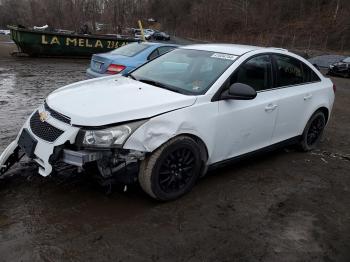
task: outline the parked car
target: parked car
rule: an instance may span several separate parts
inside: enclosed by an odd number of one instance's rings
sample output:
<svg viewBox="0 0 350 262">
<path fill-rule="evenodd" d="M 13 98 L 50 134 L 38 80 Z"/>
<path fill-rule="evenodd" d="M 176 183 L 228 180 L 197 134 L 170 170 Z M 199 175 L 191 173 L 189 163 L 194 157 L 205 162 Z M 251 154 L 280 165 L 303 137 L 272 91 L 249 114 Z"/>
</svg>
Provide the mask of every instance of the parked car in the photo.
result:
<svg viewBox="0 0 350 262">
<path fill-rule="evenodd" d="M 10 35 L 10 30 L 0 30 L 0 35 Z"/>
<path fill-rule="evenodd" d="M 350 77 L 350 57 L 348 57 L 338 62 L 337 62 L 329 66 L 328 73 L 330 75 L 336 75 L 346 77 Z"/>
<path fill-rule="evenodd" d="M 86 72 L 87 77 L 91 78 L 111 75 L 114 74 L 122 74 L 124 75 L 148 61 L 153 59 L 178 47 L 177 45 L 157 43 L 146 43 L 142 42 L 138 43 L 136 42 L 124 46 L 107 53 L 97 54 L 93 55 L 91 61 L 90 66 Z"/>
<path fill-rule="evenodd" d="M 135 35 L 134 35 L 136 39 L 138 39 L 142 40 L 142 36 L 141 31 L 142 30 L 139 29 L 135 30 Z M 144 36 L 146 40 L 150 40 L 152 38 L 152 34 L 151 33 L 144 30 Z"/>
<path fill-rule="evenodd" d="M 151 35 L 152 38 L 153 34 L 154 36 L 155 30 L 151 29 L 144 29 L 144 33 L 145 32 L 150 35 Z"/>
<path fill-rule="evenodd" d="M 20 131 L 18 136 L 7 148 L 0 157 L 1 175 L 20 158 L 22 151 L 39 165 L 39 174 L 46 176 L 51 174 L 56 163 L 64 163 L 82 168 L 108 181 L 114 179 L 123 184 L 139 182 L 142 188 L 152 197 L 163 201 L 175 199 L 187 193 L 210 166 L 215 166 L 249 154 L 296 142 L 305 152 L 314 149 L 320 140 L 331 113 L 335 95 L 333 82 L 325 77 L 306 60 L 286 50 L 235 45 L 208 44 L 181 47 L 147 63 L 125 76 L 120 75 L 78 82 L 56 90 L 47 97 L 44 104 L 35 109 Z"/>
<path fill-rule="evenodd" d="M 153 38 L 156 40 L 170 40 L 170 35 L 166 34 L 168 33 L 156 31 L 153 35 Z"/>
</svg>

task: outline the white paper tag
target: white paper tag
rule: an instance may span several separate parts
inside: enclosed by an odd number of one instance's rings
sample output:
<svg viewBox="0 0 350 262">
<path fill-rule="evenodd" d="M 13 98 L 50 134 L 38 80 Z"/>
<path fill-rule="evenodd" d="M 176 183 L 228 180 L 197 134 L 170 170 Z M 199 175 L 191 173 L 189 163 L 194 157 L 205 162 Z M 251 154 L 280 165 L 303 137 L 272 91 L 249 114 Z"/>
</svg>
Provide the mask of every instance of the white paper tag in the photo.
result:
<svg viewBox="0 0 350 262">
<path fill-rule="evenodd" d="M 228 60 L 232 60 L 232 61 L 237 59 L 238 56 L 234 55 L 226 54 L 219 53 L 215 53 L 210 57 L 215 58 L 224 59 Z"/>
</svg>

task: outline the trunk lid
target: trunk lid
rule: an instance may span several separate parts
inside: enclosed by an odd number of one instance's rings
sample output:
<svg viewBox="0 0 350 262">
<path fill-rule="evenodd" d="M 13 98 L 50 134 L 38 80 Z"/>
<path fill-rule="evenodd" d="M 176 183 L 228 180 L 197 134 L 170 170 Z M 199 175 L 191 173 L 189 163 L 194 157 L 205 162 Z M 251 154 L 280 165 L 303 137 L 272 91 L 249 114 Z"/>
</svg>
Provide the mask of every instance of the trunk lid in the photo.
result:
<svg viewBox="0 0 350 262">
<path fill-rule="evenodd" d="M 107 73 L 107 70 L 110 64 L 114 63 L 115 64 L 127 66 L 126 64 L 129 57 L 120 55 L 115 55 L 108 53 L 104 53 L 106 54 L 97 54 L 93 55 L 91 60 L 90 67 L 91 70 L 102 74 Z"/>
</svg>

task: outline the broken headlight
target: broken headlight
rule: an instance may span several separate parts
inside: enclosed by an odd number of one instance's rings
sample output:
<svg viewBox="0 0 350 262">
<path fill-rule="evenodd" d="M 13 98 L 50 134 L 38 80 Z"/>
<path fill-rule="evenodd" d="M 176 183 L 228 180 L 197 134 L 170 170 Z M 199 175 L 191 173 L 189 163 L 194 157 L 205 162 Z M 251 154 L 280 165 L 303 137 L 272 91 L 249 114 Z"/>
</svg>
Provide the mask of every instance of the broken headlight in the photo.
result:
<svg viewBox="0 0 350 262">
<path fill-rule="evenodd" d="M 138 121 L 116 126 L 103 129 L 81 129 L 77 143 L 84 147 L 97 147 L 102 148 L 117 147 L 121 147 L 124 143 L 134 131 L 144 123 L 147 122 L 144 120 L 142 121 Z"/>
</svg>

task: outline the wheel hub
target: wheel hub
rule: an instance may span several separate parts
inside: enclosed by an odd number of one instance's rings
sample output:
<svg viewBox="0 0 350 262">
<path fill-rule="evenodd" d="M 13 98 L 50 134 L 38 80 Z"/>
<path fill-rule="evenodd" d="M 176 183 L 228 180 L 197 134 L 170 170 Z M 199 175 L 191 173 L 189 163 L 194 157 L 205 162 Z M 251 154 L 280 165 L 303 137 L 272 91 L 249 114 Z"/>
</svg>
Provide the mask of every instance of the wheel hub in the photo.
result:
<svg viewBox="0 0 350 262">
<path fill-rule="evenodd" d="M 322 118 L 320 117 L 319 117 L 315 119 L 314 120 L 311 124 L 307 135 L 307 141 L 308 145 L 312 145 L 316 143 L 322 132 L 324 128 L 324 122 Z"/>
<path fill-rule="evenodd" d="M 168 154 L 160 168 L 160 178 L 159 182 L 161 187 L 164 191 L 169 193 L 178 191 L 185 187 L 190 181 L 192 176 L 192 172 L 195 167 L 195 158 L 194 154 L 190 149 L 184 148 L 180 148 Z"/>
</svg>

